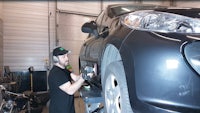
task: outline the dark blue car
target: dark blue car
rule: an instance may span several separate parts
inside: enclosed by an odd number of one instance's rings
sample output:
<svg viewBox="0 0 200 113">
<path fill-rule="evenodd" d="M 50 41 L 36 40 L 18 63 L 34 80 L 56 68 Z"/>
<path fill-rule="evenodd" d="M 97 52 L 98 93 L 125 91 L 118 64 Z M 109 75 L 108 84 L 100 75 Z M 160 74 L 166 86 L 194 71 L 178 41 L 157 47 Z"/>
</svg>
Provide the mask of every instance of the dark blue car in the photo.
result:
<svg viewBox="0 0 200 113">
<path fill-rule="evenodd" d="M 80 54 L 80 67 L 87 65 L 95 67 L 96 76 L 88 82 L 100 88 L 105 101 L 104 106 L 106 113 L 200 113 L 200 9 L 196 8 L 177 8 L 135 4 L 124 5 L 110 5 L 100 14 L 96 20 L 86 23 L 82 27 L 82 31 L 89 34 L 88 38 L 83 45 Z"/>
</svg>

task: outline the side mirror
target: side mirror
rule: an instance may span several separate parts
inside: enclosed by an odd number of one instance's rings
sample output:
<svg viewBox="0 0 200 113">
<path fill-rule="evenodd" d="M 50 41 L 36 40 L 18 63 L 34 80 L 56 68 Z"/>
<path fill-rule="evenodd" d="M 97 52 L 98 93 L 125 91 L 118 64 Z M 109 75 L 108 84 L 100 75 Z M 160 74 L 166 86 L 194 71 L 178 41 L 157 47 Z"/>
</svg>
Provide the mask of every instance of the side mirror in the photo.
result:
<svg viewBox="0 0 200 113">
<path fill-rule="evenodd" d="M 97 26 L 96 22 L 92 21 L 90 22 L 88 22 L 82 25 L 84 26 L 81 27 L 81 31 L 85 33 L 91 33 L 95 35 L 97 38 L 99 35 L 97 31 Z"/>
</svg>

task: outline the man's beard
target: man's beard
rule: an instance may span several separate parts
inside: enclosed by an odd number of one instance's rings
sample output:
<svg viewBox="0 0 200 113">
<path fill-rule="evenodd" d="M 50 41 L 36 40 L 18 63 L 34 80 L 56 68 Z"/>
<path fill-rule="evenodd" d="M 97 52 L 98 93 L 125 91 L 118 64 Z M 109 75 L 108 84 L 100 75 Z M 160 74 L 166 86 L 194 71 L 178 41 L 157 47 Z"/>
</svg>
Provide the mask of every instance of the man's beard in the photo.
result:
<svg viewBox="0 0 200 113">
<path fill-rule="evenodd" d="M 68 61 L 67 61 L 63 63 L 61 62 L 59 62 L 59 66 L 60 65 L 64 67 L 66 67 L 68 65 Z"/>
</svg>

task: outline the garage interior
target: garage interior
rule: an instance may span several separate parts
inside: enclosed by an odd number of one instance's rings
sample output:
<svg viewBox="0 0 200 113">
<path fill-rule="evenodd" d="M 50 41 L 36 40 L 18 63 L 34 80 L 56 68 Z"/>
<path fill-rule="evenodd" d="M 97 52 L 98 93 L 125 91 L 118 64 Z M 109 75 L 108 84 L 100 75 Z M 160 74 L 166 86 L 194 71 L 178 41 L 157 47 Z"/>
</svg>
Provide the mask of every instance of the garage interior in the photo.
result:
<svg viewBox="0 0 200 113">
<path fill-rule="evenodd" d="M 12 76 L 12 80 L 17 81 L 16 92 L 23 92 L 31 89 L 30 75 L 34 76 L 33 77 L 33 91 L 36 92 L 48 91 L 47 79 L 48 73 L 52 66 L 51 53 L 54 48 L 58 46 L 61 46 L 68 49 L 72 51 L 69 57 L 70 61 L 70 65 L 72 66 L 75 73 L 79 73 L 78 57 L 81 46 L 86 39 L 88 35 L 81 32 L 81 27 L 84 23 L 95 19 L 98 15 L 106 6 L 110 4 L 131 3 L 138 3 L 153 4 L 176 7 L 195 7 L 199 9 L 200 5 L 199 1 L 165 0 L 154 0 L 150 1 L 146 0 L 125 0 L 119 1 L 113 0 L 105 1 L 107 0 L 84 1 L 58 1 L 49 0 L 45 1 L 0 1 L 0 84 L 6 83 L 12 86 L 11 82 L 7 83 L 5 77 L 8 76 Z M 80 97 L 78 91 L 75 96 L 76 98 L 75 102 L 76 112 L 79 113 L 84 113 L 85 110 L 83 101 Z M 29 67 L 34 67 L 34 74 L 29 71 Z M 48 113 L 48 104 L 43 113 Z"/>
</svg>

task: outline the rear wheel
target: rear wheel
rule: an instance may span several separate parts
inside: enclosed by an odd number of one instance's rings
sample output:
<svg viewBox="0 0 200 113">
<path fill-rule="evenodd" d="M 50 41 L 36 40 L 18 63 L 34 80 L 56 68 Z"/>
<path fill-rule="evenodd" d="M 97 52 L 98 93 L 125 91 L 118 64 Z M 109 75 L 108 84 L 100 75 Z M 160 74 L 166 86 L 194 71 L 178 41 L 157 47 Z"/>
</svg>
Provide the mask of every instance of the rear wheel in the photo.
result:
<svg viewBox="0 0 200 113">
<path fill-rule="evenodd" d="M 103 94 L 105 101 L 104 100 L 104 105 L 106 113 L 133 113 L 130 103 L 129 98 L 127 86 L 125 74 L 123 65 L 121 61 L 116 61 L 112 63 L 108 65 L 107 65 L 104 78 L 102 83 L 103 89 Z"/>
</svg>

